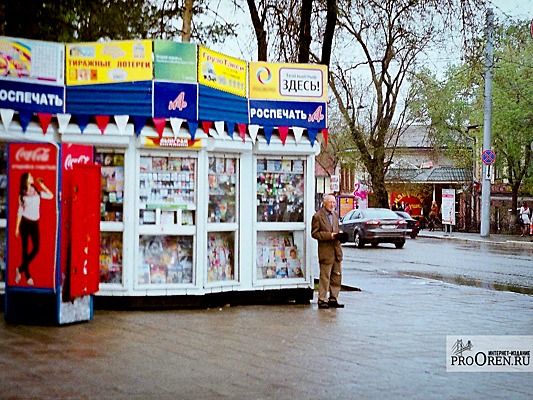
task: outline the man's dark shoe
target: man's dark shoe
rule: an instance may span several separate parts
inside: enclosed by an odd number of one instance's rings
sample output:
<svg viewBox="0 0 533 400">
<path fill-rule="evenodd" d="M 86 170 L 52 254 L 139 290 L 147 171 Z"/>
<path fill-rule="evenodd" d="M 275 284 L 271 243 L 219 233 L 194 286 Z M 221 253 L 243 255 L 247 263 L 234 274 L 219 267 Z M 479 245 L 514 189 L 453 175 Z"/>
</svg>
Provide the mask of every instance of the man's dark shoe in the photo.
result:
<svg viewBox="0 0 533 400">
<path fill-rule="evenodd" d="M 324 301 L 319 301 L 318 304 L 318 308 L 321 309 L 328 309 L 329 307 L 329 303 Z"/>
<path fill-rule="evenodd" d="M 329 301 L 328 303 L 328 307 L 331 308 L 343 308 L 346 306 L 343 304 L 339 303 L 336 301 Z"/>
</svg>

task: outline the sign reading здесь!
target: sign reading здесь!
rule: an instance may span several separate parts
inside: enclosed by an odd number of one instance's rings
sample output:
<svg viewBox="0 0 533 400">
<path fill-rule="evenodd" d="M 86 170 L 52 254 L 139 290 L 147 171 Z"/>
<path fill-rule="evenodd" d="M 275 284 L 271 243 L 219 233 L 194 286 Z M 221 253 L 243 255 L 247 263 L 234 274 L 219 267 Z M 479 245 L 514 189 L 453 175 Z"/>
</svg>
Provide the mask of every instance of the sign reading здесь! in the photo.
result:
<svg viewBox="0 0 533 400">
<path fill-rule="evenodd" d="M 259 62 L 251 62 L 249 65 L 249 87 L 250 85 L 249 95 L 250 99 L 301 101 L 327 102 L 327 67 L 322 65 L 294 64 L 278 64 Z"/>
</svg>

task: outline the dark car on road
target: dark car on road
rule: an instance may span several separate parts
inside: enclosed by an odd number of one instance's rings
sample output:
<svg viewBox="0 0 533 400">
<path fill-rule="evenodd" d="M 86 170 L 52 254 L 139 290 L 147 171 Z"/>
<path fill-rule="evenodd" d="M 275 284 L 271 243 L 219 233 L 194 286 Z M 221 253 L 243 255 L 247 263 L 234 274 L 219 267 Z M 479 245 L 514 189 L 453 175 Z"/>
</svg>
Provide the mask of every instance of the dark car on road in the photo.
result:
<svg viewBox="0 0 533 400">
<path fill-rule="evenodd" d="M 404 219 L 407 223 L 407 234 L 413 239 L 415 239 L 419 233 L 420 229 L 420 223 L 416 219 L 412 218 L 410 214 L 406 212 L 402 211 L 395 211 L 395 213 Z"/>
<path fill-rule="evenodd" d="M 369 243 L 374 247 L 381 243 L 393 243 L 396 248 L 402 248 L 406 242 L 407 223 L 403 218 L 399 216 L 394 212 L 386 208 L 368 208 L 366 209 L 355 209 L 348 212 L 340 221 L 340 229 L 348 235 L 348 242 L 353 242 L 357 247 L 362 248 L 365 244 Z"/>
</svg>

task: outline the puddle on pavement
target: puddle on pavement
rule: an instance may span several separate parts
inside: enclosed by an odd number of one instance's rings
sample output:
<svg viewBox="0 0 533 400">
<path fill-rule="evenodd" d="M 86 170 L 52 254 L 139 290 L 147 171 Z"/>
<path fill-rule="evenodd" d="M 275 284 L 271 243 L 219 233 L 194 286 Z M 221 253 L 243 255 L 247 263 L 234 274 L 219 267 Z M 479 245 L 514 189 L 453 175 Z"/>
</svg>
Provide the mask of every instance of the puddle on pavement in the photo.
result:
<svg viewBox="0 0 533 400">
<path fill-rule="evenodd" d="M 529 295 L 533 295 L 533 288 L 520 286 L 511 284 L 491 283 L 478 280 L 471 278 L 467 278 L 463 276 L 446 276 L 438 274 L 410 271 L 400 271 L 399 274 L 405 276 L 424 278 L 465 286 L 477 287 L 491 290 L 511 292 Z"/>
</svg>

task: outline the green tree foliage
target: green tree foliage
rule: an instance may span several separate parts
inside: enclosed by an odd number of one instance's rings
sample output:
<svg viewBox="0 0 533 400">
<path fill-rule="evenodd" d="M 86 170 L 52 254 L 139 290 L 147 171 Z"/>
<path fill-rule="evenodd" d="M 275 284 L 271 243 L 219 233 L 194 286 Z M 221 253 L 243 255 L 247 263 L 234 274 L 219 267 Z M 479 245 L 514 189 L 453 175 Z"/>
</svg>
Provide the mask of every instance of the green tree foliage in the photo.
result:
<svg viewBox="0 0 533 400">
<path fill-rule="evenodd" d="M 498 26 L 494 49 L 495 53 L 492 90 L 492 147 L 497 155 L 496 168 L 512 187 L 512 210 L 516 210 L 520 194 L 533 193 L 533 180 L 531 144 L 533 140 L 533 42 L 530 36 L 530 21 L 516 21 L 507 26 Z M 436 76 L 427 71 L 420 72 L 412 82 L 412 92 L 417 100 L 410 105 L 410 112 L 420 122 L 429 123 L 436 146 L 453 154 L 467 166 L 469 162 L 468 142 L 472 136 L 477 140 L 479 150 L 483 141 L 484 101 L 484 61 L 478 58 L 454 67 L 450 67 L 442 80 L 438 80 Z M 479 151 L 474 157 L 480 157 Z"/>
<path fill-rule="evenodd" d="M 34 39 L 65 42 L 75 42 L 96 41 L 100 39 L 118 40 L 152 38 L 171 40 L 181 38 L 182 34 L 182 21 L 185 11 L 184 1 L 174 0 L 62 0 L 45 1 L 27 0 L 5 2 L 0 8 L 0 35 Z M 216 8 L 218 1 L 196 0 L 193 4 L 192 12 L 196 17 L 191 25 L 191 37 L 197 42 L 204 44 L 223 41 L 229 36 L 235 35 L 236 24 L 227 22 L 220 16 Z"/>
<path fill-rule="evenodd" d="M 342 48 L 344 52 L 336 54 L 336 61 L 331 71 L 330 84 L 337 104 L 357 145 L 363 163 L 372 180 L 372 188 L 378 205 L 388 207 L 388 195 L 385 184 L 385 176 L 399 139 L 405 130 L 414 122 L 407 110 L 411 100 L 407 91 L 409 77 L 420 68 L 419 62 L 425 51 L 440 41 L 460 21 L 464 38 L 472 37 L 473 20 L 477 18 L 482 2 L 478 0 L 465 1 L 447 0 L 344 0 L 339 2 L 338 17 L 342 41 L 338 39 L 337 48 Z"/>
<path fill-rule="evenodd" d="M 493 118 L 492 143 L 497 155 L 497 167 L 508 180 L 513 190 L 513 200 L 512 209 L 516 211 L 518 194 L 525 194 L 526 189 L 531 193 L 531 183 L 532 172 L 531 161 L 532 157 L 531 144 L 533 140 L 533 42 L 530 35 L 530 21 L 521 21 L 501 29 L 495 48 L 496 59 L 494 72 L 493 95 Z"/>
</svg>

